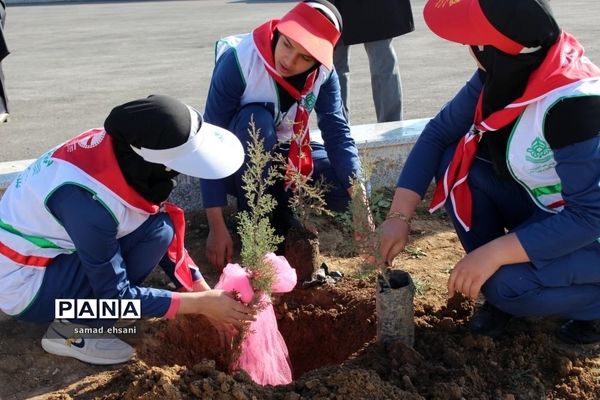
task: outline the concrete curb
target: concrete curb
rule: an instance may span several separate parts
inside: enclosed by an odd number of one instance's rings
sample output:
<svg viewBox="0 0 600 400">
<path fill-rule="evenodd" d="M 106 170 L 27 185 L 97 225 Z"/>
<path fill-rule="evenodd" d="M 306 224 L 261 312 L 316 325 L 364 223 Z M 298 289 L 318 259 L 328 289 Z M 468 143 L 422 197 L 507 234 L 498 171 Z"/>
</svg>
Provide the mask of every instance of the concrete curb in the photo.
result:
<svg viewBox="0 0 600 400">
<path fill-rule="evenodd" d="M 16 177 L 32 163 L 36 160 L 34 159 L 28 159 L 24 160 L 20 160 L 10 161 L 0 163 L 0 195 L 5 190 Z"/>
<path fill-rule="evenodd" d="M 373 124 L 351 126 L 352 135 L 356 142 L 361 155 L 374 163 L 374 170 L 371 182 L 373 187 L 382 186 L 395 187 L 396 182 L 400 171 L 413 146 L 429 119 L 430 118 L 419 119 Z M 200 211 L 202 202 L 198 179 L 183 175 L 179 175 L 178 184 L 171 196 L 171 200 L 182 207 L 187 212 Z M 322 141 L 320 131 L 311 131 L 311 140 Z"/>
<path fill-rule="evenodd" d="M 362 155 L 375 163 L 372 181 L 373 186 L 383 185 L 388 186 L 394 186 L 400 170 L 413 146 L 429 119 L 427 118 L 375 124 L 359 125 L 351 127 L 353 136 Z M 202 207 L 198 179 L 182 175 L 178 179 L 178 184 L 171 196 L 171 200 L 189 212 L 200 211 Z M 36 160 L 33 159 L 4 162 L 0 163 L 0 197 L 13 180 L 31 164 Z M 311 140 L 322 141 L 319 131 L 312 131 Z"/>
</svg>

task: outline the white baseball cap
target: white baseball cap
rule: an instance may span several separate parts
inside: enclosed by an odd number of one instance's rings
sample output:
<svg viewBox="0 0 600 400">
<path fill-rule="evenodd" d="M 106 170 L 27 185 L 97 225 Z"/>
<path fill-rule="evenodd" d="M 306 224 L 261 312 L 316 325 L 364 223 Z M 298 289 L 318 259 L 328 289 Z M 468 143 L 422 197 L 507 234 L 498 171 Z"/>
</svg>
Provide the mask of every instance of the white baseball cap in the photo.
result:
<svg viewBox="0 0 600 400">
<path fill-rule="evenodd" d="M 229 176 L 237 171 L 244 161 L 244 149 L 238 138 L 229 131 L 212 124 L 203 121 L 201 113 L 188 105 L 191 122 L 191 127 L 187 141 L 179 146 L 163 149 L 152 149 L 130 145 L 132 149 L 146 161 L 161 164 L 177 172 L 191 176 L 206 179 L 218 179 Z"/>
</svg>

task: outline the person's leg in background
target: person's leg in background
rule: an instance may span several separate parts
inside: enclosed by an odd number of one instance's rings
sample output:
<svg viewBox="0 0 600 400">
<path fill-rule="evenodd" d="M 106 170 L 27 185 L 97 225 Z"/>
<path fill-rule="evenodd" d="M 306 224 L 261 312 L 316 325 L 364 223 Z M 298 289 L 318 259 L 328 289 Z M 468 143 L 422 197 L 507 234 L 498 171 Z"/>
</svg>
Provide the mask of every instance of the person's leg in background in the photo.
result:
<svg viewBox="0 0 600 400">
<path fill-rule="evenodd" d="M 403 113 L 402 106 L 402 94 L 401 81 L 396 54 L 392 44 L 392 38 L 382 40 L 364 43 L 364 46 L 368 56 L 371 79 L 371 83 L 373 99 L 378 122 L 385 122 L 402 120 Z"/>
<path fill-rule="evenodd" d="M 326 205 L 329 210 L 337 212 L 343 212 L 348 210 L 350 195 L 338 178 L 331 164 L 324 147 L 321 143 L 315 143 L 311 143 L 314 166 L 313 179 L 318 181 L 322 177 L 331 187 L 325 194 Z"/>
<path fill-rule="evenodd" d="M 6 44 L 3 31 L 6 17 L 6 8 L 4 0 L 0 0 L 0 123 L 6 122 L 8 119 L 9 110 L 8 105 L 8 98 L 6 93 L 6 89 L 4 81 L 4 75 L 1 63 L 3 58 L 7 56 L 9 52 Z"/>
<path fill-rule="evenodd" d="M 2 68 L 0 61 L 0 123 L 8 122 L 9 113 L 8 100 L 5 88 L 4 79 L 4 74 Z"/>
<path fill-rule="evenodd" d="M 336 47 L 335 47 L 333 59 L 335 68 L 339 78 L 341 96 L 343 104 L 343 108 L 347 119 L 349 119 L 348 87 L 350 71 L 349 66 L 350 46 L 345 45 L 341 39 L 340 39 Z"/>
</svg>

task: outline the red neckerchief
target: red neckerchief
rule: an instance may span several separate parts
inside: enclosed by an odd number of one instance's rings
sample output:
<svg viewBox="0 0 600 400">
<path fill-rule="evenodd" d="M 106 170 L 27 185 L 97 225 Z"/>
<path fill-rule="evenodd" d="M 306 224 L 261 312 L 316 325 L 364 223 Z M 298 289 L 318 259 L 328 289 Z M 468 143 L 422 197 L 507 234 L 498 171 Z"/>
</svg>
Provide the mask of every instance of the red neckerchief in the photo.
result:
<svg viewBox="0 0 600 400">
<path fill-rule="evenodd" d="M 468 174 L 476 153 L 478 144 L 484 132 L 498 130 L 516 120 L 528 105 L 544 97 L 554 90 L 558 89 L 575 82 L 587 79 L 600 77 L 600 69 L 583 56 L 584 50 L 580 43 L 570 34 L 563 32 L 557 42 L 549 50 L 543 62 L 531 75 L 523 95 L 504 108 L 493 113 L 484 120 L 482 118 L 482 100 L 484 88 L 480 94 L 475 112 L 474 124 L 470 131 L 459 141 L 456 151 L 442 179 L 438 183 L 430 207 L 430 213 L 443 206 L 450 196 L 456 217 L 465 230 L 469 232 L 472 221 L 472 199 L 467 180 Z"/>
<path fill-rule="evenodd" d="M 313 87 L 318 73 L 318 69 L 310 73 L 307 78 L 303 89 L 300 92 L 281 76 L 276 70 L 273 55 L 272 44 L 274 33 L 278 20 L 271 20 L 256 28 L 253 32 L 253 39 L 259 54 L 263 61 L 265 68 L 271 77 L 285 89 L 297 102 L 297 109 L 293 126 L 293 135 L 290 141 L 290 147 L 288 155 L 288 161 L 285 180 L 287 189 L 291 186 L 293 175 L 298 172 L 305 176 L 311 176 L 313 169 L 312 148 L 311 150 L 308 122 L 310 111 L 304 107 L 302 99 Z"/>
<path fill-rule="evenodd" d="M 160 206 L 151 203 L 134 190 L 127 182 L 120 169 L 113 149 L 112 138 L 101 128 L 97 128 L 85 132 L 70 140 L 55 150 L 52 157 L 71 163 L 105 186 L 125 202 L 135 208 L 140 209 L 150 214 L 157 214 L 160 210 Z M 181 284 L 188 290 L 192 290 L 193 280 L 190 268 L 197 268 L 195 263 L 188 254 L 184 246 L 185 228 L 185 217 L 182 209 L 171 203 L 165 202 L 161 205 L 169 216 L 174 226 L 174 236 L 167 253 L 169 258 L 175 263 L 175 275 Z"/>
<path fill-rule="evenodd" d="M 186 250 L 184 242 L 185 236 L 185 218 L 184 211 L 173 203 L 168 202 L 164 202 L 163 205 L 164 210 L 169 216 L 174 226 L 174 236 L 167 252 L 169 259 L 175 263 L 174 275 L 187 291 L 192 291 L 193 283 L 193 279 L 190 268 L 198 269 L 195 263 Z"/>
</svg>

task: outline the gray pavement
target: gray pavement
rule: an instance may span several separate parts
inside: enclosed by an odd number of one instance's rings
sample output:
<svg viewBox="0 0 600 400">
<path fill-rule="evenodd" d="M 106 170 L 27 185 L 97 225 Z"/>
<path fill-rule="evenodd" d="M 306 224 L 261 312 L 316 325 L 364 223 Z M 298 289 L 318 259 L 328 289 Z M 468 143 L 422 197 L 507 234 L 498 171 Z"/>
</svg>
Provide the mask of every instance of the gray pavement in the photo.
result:
<svg viewBox="0 0 600 400">
<path fill-rule="evenodd" d="M 295 1 L 243 0 L 222 1 L 214 0 L 151 1 L 38 4 L 9 4 L 5 32 L 12 53 L 3 63 L 11 106 L 11 121 L 0 126 L 0 162 L 26 158 L 35 158 L 47 149 L 86 129 L 102 125 L 105 117 L 114 105 L 153 93 L 169 94 L 202 109 L 213 65 L 213 42 L 223 35 L 246 32 L 267 19 L 280 16 L 293 5 Z M 413 0 L 413 6 L 416 22 L 416 31 L 395 40 L 403 80 L 405 119 L 432 116 L 470 76 L 473 64 L 464 47 L 441 40 L 427 30 L 421 16 L 424 0 Z M 600 14 L 600 2 L 596 0 L 552 0 L 551 4 L 562 27 L 575 34 L 586 48 L 588 57 L 600 64 L 600 26 L 595 22 Z M 376 121 L 372 103 L 366 54 L 361 46 L 353 46 L 351 59 L 350 116 L 352 124 L 370 123 Z"/>
</svg>

